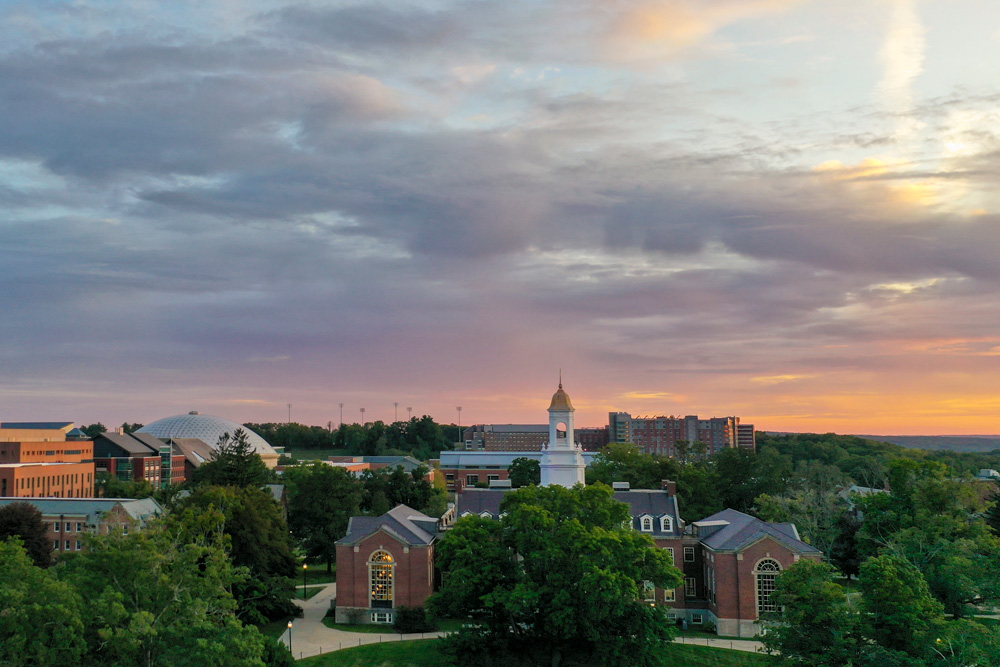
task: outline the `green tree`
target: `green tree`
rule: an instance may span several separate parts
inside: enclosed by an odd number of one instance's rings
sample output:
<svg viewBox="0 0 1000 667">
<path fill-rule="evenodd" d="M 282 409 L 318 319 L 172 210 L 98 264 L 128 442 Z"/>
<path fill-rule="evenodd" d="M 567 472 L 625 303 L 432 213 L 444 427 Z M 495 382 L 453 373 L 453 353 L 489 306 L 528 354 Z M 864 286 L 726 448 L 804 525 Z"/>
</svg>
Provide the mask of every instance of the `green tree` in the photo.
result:
<svg viewBox="0 0 1000 667">
<path fill-rule="evenodd" d="M 758 497 L 755 503 L 757 516 L 764 521 L 794 523 L 805 541 L 821 550 L 827 558 L 831 557 L 831 552 L 840 535 L 840 526 L 838 522 L 847 510 L 846 504 L 840 496 L 832 490 L 825 491 L 803 488 L 792 491 L 789 495 L 779 496 L 765 494 Z"/>
<path fill-rule="evenodd" d="M 140 423 L 132 423 L 124 422 L 121 426 L 123 433 L 127 434 L 131 434 L 141 429 L 144 425 Z"/>
<path fill-rule="evenodd" d="M 508 469 L 508 474 L 512 487 L 517 488 L 524 486 L 540 484 L 540 462 L 536 459 L 521 457 L 513 459 Z"/>
<path fill-rule="evenodd" d="M 127 498 L 138 499 L 156 496 L 157 489 L 152 483 L 144 479 L 121 480 L 115 476 L 105 472 L 95 474 L 95 494 L 100 497 L 111 498 Z"/>
<path fill-rule="evenodd" d="M 99 422 L 81 427 L 81 429 L 89 438 L 94 438 L 103 433 L 107 432 L 107 428 L 102 423 Z"/>
<path fill-rule="evenodd" d="M 239 604 L 239 616 L 251 622 L 259 622 L 295 612 L 290 603 L 293 584 L 290 578 L 296 576 L 298 560 L 295 556 L 287 525 L 280 508 L 269 492 L 256 487 L 216 486 L 204 486 L 196 489 L 193 494 L 179 503 L 170 520 L 174 523 L 200 525 L 199 514 L 209 516 L 216 511 L 221 513 L 223 520 L 217 529 L 228 538 L 229 548 L 228 552 L 234 566 L 247 569 L 248 577 L 244 580 L 233 584 L 233 591 Z"/>
<path fill-rule="evenodd" d="M 837 535 L 829 554 L 830 562 L 836 566 L 849 580 L 859 574 L 861 561 L 859 552 L 857 536 L 862 523 L 859 519 L 846 511 L 837 521 Z"/>
<path fill-rule="evenodd" d="M 17 538 L 8 538 L 0 542 L 0 664 L 11 667 L 32 667 L 46 665 L 65 667 L 84 664 L 85 650 L 83 612 L 80 598 L 71 586 L 57 580 L 54 569 L 43 569 L 36 566 Z"/>
<path fill-rule="evenodd" d="M 926 657 L 931 651 L 932 642 L 938 637 L 942 624 L 940 620 L 943 610 L 942 606 L 931 594 L 926 582 L 918 569 L 905 559 L 889 555 L 872 557 L 862 564 L 860 573 L 861 599 L 860 608 L 866 619 L 865 632 L 873 642 L 884 648 L 901 652 L 918 659 Z"/>
<path fill-rule="evenodd" d="M 197 515 L 197 521 L 153 525 L 125 536 L 122 532 L 86 537 L 86 550 L 64 559 L 62 577 L 83 597 L 85 634 L 89 650 L 85 664 L 112 667 L 262 667 L 263 638 L 256 628 L 244 626 L 236 617 L 236 603 L 229 590 L 246 577 L 245 572 L 233 566 L 226 553 L 222 513 L 213 511 Z"/>
<path fill-rule="evenodd" d="M 642 602 L 644 580 L 666 589 L 680 586 L 684 578 L 647 536 L 625 527 L 630 519 L 627 506 L 614 500 L 610 487 L 598 484 L 588 487 L 528 486 L 506 495 L 500 520 L 494 522 L 471 516 L 460 520 L 438 545 L 437 556 L 443 575 L 442 589 L 428 601 L 433 610 L 473 617 L 478 623 L 446 639 L 445 651 L 468 664 L 540 664 L 555 665 L 582 658 L 601 665 L 662 665 L 661 644 L 672 636 L 662 609 Z"/>
<path fill-rule="evenodd" d="M 332 571 L 332 564 L 336 558 L 335 542 L 345 536 L 349 518 L 361 512 L 362 487 L 354 475 L 346 470 L 317 461 L 313 463 L 287 467 L 283 473 L 288 490 L 289 512 L 289 527 L 310 558 L 321 559 L 327 563 L 327 572 Z"/>
<path fill-rule="evenodd" d="M 42 516 L 41 512 L 34 506 L 25 502 L 14 502 L 0 508 L 0 540 L 4 540 L 10 537 L 18 537 L 35 565 L 41 567 L 48 567 L 52 561 L 52 544 L 48 536 L 48 527 Z"/>
<path fill-rule="evenodd" d="M 261 457 L 252 449 L 244 429 L 237 429 L 232 435 L 225 433 L 219 438 L 214 458 L 195 469 L 192 480 L 195 485 L 203 484 L 220 486 L 259 487 L 271 480 L 273 476 Z"/>
<path fill-rule="evenodd" d="M 855 610 L 851 608 L 843 588 L 833 581 L 833 567 L 813 561 L 801 561 L 778 577 L 772 599 L 782 610 L 774 620 L 768 622 L 763 641 L 768 652 L 779 655 L 782 665 L 809 665 L 817 667 L 842 667 L 857 663 L 859 651 L 858 627 L 859 621 Z"/>
</svg>

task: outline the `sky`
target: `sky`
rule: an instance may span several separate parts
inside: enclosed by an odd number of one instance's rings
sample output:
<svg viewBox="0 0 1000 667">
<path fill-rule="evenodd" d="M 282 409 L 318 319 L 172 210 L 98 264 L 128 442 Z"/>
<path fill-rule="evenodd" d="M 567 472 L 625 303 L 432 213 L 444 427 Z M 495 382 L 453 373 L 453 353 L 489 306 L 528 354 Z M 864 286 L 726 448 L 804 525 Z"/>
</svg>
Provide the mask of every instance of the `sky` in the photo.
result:
<svg viewBox="0 0 1000 667">
<path fill-rule="evenodd" d="M 738 417 L 762 430 L 884 434 L 1000 434 L 1000 4 L 993 0 L 394 0 L 382 2 L 283 2 L 276 0 L 0 0 L 0 420 L 145 422 L 194 409 L 246 423 L 291 420 L 311 424 L 348 422 L 428 414 L 445 423 L 541 423 L 561 373 L 581 427 L 607 424 L 607 412 Z"/>
</svg>

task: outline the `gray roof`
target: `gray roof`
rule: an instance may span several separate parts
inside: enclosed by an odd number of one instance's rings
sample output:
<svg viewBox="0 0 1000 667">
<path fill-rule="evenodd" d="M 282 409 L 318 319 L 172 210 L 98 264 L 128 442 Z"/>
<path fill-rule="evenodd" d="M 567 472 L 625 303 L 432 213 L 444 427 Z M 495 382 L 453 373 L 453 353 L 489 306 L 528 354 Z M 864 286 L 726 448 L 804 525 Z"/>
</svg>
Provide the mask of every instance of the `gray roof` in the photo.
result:
<svg viewBox="0 0 1000 667">
<path fill-rule="evenodd" d="M 0 428 L 7 429 L 29 430 L 33 429 L 44 430 L 58 430 L 73 426 L 74 422 L 0 422 Z"/>
<path fill-rule="evenodd" d="M 154 448 L 148 443 L 136 438 L 131 435 L 110 433 L 102 433 L 95 440 L 95 456 L 100 457 L 103 455 L 104 441 L 109 442 L 128 453 L 132 455 L 145 455 L 158 454 L 158 448 Z"/>
<path fill-rule="evenodd" d="M 384 530 L 398 539 L 405 545 L 430 545 L 437 537 L 437 520 L 401 504 L 379 517 L 356 516 L 349 519 L 347 535 L 336 543 L 342 545 L 354 545 L 379 530 Z"/>
<path fill-rule="evenodd" d="M 264 486 L 272 495 L 272 496 L 276 502 L 281 503 L 283 497 L 285 492 L 285 484 L 274 483 L 272 484 L 267 484 Z"/>
<path fill-rule="evenodd" d="M 153 498 L 139 499 L 105 498 L 0 498 L 0 506 L 18 502 L 25 502 L 34 506 L 45 516 L 61 515 L 85 516 L 87 524 L 94 525 L 98 524 L 102 515 L 112 510 L 116 505 L 120 505 L 129 517 L 141 523 L 164 513 L 163 508 Z"/>
<path fill-rule="evenodd" d="M 654 518 L 652 536 L 657 537 L 680 537 L 683 529 L 679 513 L 676 496 L 672 496 L 663 490 L 637 490 L 618 491 L 614 492 L 614 498 L 629 505 L 631 514 L 633 518 L 633 527 L 637 530 L 641 529 L 640 518 L 645 515 Z M 672 520 L 672 531 L 662 531 L 660 520 L 662 516 L 670 516 Z"/>
<path fill-rule="evenodd" d="M 215 454 L 216 450 L 200 439 L 196 438 L 171 438 L 170 441 L 185 457 L 186 461 L 196 468 L 205 462 L 213 459 Z"/>
<path fill-rule="evenodd" d="M 680 520 L 676 498 L 661 490 L 631 490 L 615 492 L 613 498 L 628 505 L 633 519 L 633 528 L 640 530 L 640 517 L 646 515 L 654 517 L 652 537 L 680 537 L 683 527 Z M 511 489 L 479 489 L 473 488 L 464 490 L 457 498 L 456 517 L 460 518 L 465 515 L 488 513 L 495 519 L 500 516 L 500 506 L 504 496 Z M 672 517 L 673 530 L 668 532 L 661 531 L 659 518 L 665 515 Z"/>
<path fill-rule="evenodd" d="M 794 551 L 801 553 L 818 554 L 820 550 L 800 540 L 795 524 L 785 523 L 766 523 L 756 518 L 732 509 L 726 509 L 694 523 L 697 528 L 701 543 L 715 551 L 737 551 L 766 537 L 774 539 Z"/>
<path fill-rule="evenodd" d="M 410 472 L 419 467 L 425 464 L 413 457 L 404 455 L 397 456 L 366 456 L 360 457 L 362 461 L 372 464 L 386 464 L 391 467 L 399 466 L 403 467 L 405 471 Z"/>
</svg>

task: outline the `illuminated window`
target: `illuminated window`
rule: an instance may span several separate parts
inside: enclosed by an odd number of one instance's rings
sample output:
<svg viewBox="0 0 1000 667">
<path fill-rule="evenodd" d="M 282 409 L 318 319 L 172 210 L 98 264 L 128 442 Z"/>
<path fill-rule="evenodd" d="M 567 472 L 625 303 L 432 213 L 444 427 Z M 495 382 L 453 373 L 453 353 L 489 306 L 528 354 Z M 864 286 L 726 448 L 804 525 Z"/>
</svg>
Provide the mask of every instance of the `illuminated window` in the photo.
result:
<svg viewBox="0 0 1000 667">
<path fill-rule="evenodd" d="M 759 562 L 754 570 L 757 592 L 757 614 L 776 611 L 777 607 L 771 600 L 772 594 L 775 588 L 776 577 L 781 572 L 781 567 L 779 563 L 772 559 L 764 559 Z"/>
<path fill-rule="evenodd" d="M 372 556 L 369 562 L 370 578 L 370 607 L 392 609 L 394 593 L 393 571 L 394 566 L 393 557 L 387 551 L 376 551 Z"/>
<path fill-rule="evenodd" d="M 664 602 L 675 602 L 675 589 L 668 589 L 664 591 Z"/>
</svg>

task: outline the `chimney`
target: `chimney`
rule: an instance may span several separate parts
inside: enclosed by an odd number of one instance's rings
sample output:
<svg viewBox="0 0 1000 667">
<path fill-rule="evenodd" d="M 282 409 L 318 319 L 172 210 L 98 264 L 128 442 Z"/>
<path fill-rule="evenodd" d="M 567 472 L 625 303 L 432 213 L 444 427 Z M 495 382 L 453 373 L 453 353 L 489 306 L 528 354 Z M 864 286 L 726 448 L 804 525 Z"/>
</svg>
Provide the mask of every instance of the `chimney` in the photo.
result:
<svg viewBox="0 0 1000 667">
<path fill-rule="evenodd" d="M 669 496 L 676 496 L 676 482 L 672 480 L 662 480 L 661 485 L 662 490 L 666 491 Z"/>
</svg>

